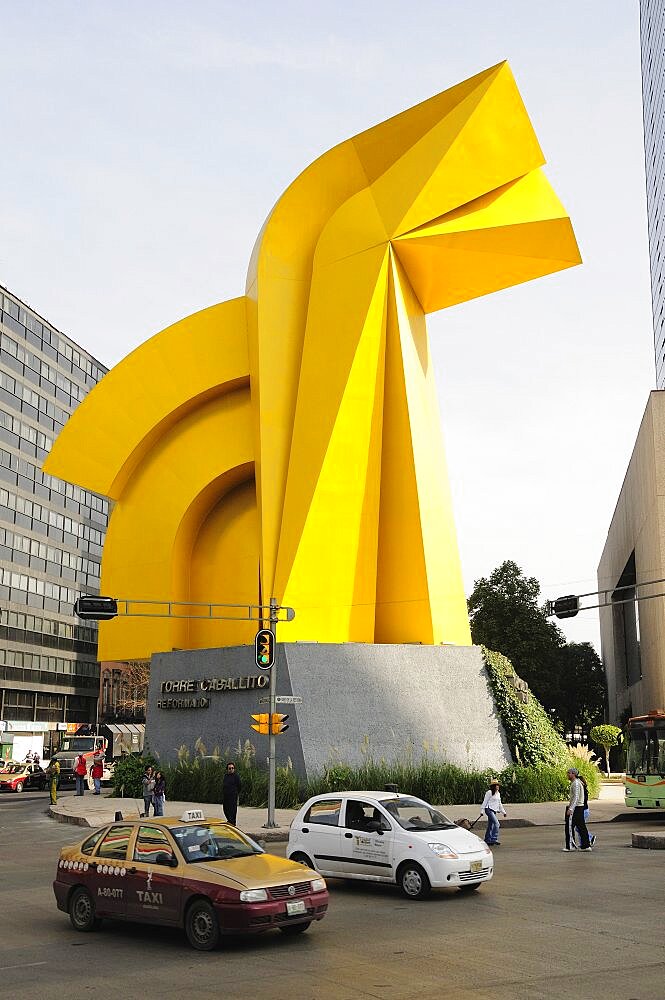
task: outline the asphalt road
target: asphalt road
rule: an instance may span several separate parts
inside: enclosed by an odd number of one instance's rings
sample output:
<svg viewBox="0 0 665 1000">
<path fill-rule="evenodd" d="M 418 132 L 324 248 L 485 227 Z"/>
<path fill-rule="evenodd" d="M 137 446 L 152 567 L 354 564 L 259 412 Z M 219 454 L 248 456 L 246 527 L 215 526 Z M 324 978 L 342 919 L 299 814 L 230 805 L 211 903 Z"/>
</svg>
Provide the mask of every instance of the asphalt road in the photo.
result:
<svg viewBox="0 0 665 1000">
<path fill-rule="evenodd" d="M 51 886 L 60 846 L 85 835 L 82 829 L 58 824 L 45 816 L 47 796 L 37 793 L 0 795 L 0 997 L 25 1000 L 74 996 L 122 1000 L 195 997 L 202 994 L 234 1000 L 261 1000 L 265 998 L 308 1000 L 471 998 L 475 1000 L 567 1000 L 664 1000 L 665 988 L 663 904 L 665 853 L 630 848 L 631 823 L 598 825 L 598 848 L 591 854 L 561 854 L 562 829 L 542 827 L 504 831 L 494 880 L 476 893 L 440 892 L 420 904 L 404 900 L 396 889 L 362 883 L 332 882 L 330 914 L 299 938 L 289 939 L 277 932 L 250 939 L 232 939 L 213 954 L 198 954 L 189 948 L 181 932 L 137 925 L 106 923 L 100 932 L 83 936 L 72 929 L 66 915 L 56 909 Z M 642 822 L 634 828 L 646 831 L 651 825 Z"/>
</svg>

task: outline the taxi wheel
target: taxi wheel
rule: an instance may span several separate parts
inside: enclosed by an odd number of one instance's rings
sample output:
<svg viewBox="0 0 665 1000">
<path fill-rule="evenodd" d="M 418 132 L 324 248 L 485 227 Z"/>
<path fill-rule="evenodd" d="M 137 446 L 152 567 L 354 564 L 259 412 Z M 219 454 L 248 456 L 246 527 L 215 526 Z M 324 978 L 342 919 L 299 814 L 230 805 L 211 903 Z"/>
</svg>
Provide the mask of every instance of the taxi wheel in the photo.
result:
<svg viewBox="0 0 665 1000">
<path fill-rule="evenodd" d="M 69 914 L 72 925 L 77 931 L 84 932 L 89 932 L 98 928 L 101 922 L 95 915 L 95 908 L 94 901 L 88 890 L 79 885 L 73 892 L 70 898 L 69 905 Z"/>
<path fill-rule="evenodd" d="M 399 868 L 397 879 L 399 885 L 404 895 L 410 899 L 417 900 L 425 898 L 430 892 L 431 886 L 426 873 L 422 867 L 414 862 L 406 862 Z"/>
<path fill-rule="evenodd" d="M 23 782 L 18 782 L 15 787 L 15 792 L 19 793 L 23 792 L 24 786 Z"/>
<path fill-rule="evenodd" d="M 288 924 L 278 926 L 281 932 L 288 935 L 296 935 L 307 931 L 311 924 L 311 921 L 302 923 L 290 925 Z"/>
<path fill-rule="evenodd" d="M 185 921 L 185 930 L 187 938 L 191 946 L 198 950 L 205 951 L 213 950 L 218 946 L 220 938 L 220 932 L 216 914 L 212 905 L 207 900 L 196 900 L 188 909 Z"/>
</svg>

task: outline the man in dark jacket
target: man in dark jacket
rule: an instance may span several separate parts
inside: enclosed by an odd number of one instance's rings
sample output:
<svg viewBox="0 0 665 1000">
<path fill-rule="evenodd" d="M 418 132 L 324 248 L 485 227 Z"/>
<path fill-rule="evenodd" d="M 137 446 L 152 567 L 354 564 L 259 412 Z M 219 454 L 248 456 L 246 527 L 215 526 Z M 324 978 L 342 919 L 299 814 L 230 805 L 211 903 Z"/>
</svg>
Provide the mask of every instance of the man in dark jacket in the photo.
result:
<svg viewBox="0 0 665 1000">
<path fill-rule="evenodd" d="M 234 762 L 228 762 L 225 774 L 223 779 L 222 800 L 224 815 L 229 823 L 236 825 L 236 821 L 239 795 L 241 790 L 241 782 L 236 770 Z"/>
</svg>

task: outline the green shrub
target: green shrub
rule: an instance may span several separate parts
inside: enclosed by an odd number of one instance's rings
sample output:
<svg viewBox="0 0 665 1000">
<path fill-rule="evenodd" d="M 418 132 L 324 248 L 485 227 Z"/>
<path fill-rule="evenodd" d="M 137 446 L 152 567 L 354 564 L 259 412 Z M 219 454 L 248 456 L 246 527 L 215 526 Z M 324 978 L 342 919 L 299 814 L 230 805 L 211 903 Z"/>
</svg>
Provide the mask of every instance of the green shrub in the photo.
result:
<svg viewBox="0 0 665 1000">
<path fill-rule="evenodd" d="M 139 756 L 132 754 L 123 755 L 116 763 L 113 774 L 113 788 L 115 796 L 142 798 L 142 788 L 141 779 L 148 765 L 156 766 L 155 758 L 148 754 L 144 756 Z"/>
</svg>

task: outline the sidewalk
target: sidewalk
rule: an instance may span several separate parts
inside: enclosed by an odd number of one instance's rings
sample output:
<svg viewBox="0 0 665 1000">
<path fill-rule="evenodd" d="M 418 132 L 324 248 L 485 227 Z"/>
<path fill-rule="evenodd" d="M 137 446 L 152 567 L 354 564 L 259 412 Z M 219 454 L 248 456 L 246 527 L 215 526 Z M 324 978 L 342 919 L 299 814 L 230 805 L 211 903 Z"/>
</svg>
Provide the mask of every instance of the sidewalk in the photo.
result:
<svg viewBox="0 0 665 1000">
<path fill-rule="evenodd" d="M 126 818 L 138 818 L 143 807 L 141 799 L 98 797 L 87 791 L 83 797 L 69 796 L 47 811 L 57 821 L 95 828 L 113 821 L 118 811 Z M 565 802 L 548 802 L 547 803 L 505 804 L 509 817 L 502 820 L 502 827 L 514 827 L 563 825 Z M 296 810 L 276 810 L 277 829 L 269 830 L 263 828 L 267 814 L 265 808 L 246 808 L 241 806 L 238 811 L 238 826 L 254 838 L 266 842 L 286 841 Z M 622 815 L 632 819 L 645 815 L 661 816 L 660 810 L 628 810 L 624 804 L 623 786 L 618 784 L 602 784 L 599 799 L 590 803 L 591 814 L 590 825 L 612 821 Z M 167 802 L 164 813 L 168 816 L 180 816 L 187 809 L 200 808 L 207 818 L 223 818 L 222 805 L 185 802 Z M 466 818 L 472 821 L 478 816 L 479 804 L 441 806 L 442 811 L 453 820 Z M 483 830 L 483 820 L 477 824 L 476 830 Z"/>
</svg>

